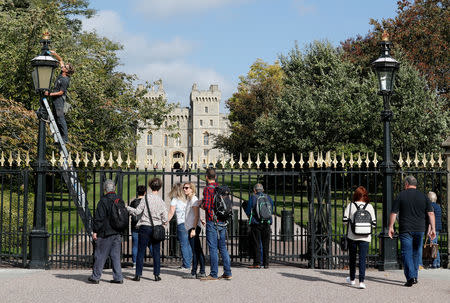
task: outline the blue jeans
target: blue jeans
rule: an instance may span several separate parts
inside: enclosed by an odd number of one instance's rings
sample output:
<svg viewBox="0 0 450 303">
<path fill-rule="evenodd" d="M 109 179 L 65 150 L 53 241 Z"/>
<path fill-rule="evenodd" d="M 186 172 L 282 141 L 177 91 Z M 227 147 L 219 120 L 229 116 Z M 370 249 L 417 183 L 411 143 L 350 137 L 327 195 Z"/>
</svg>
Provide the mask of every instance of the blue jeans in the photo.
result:
<svg viewBox="0 0 450 303">
<path fill-rule="evenodd" d="M 218 249 L 221 255 L 223 263 L 224 274 L 230 276 L 231 276 L 231 263 L 228 251 L 226 245 L 226 227 L 217 226 L 211 221 L 207 221 L 206 226 L 206 235 L 207 243 L 209 247 L 210 259 L 210 264 L 211 270 L 210 275 L 215 278 L 218 278 Z"/>
<path fill-rule="evenodd" d="M 439 248 L 437 254 L 436 260 L 435 258 L 433 261 L 432 267 L 435 268 L 439 268 L 440 266 L 440 257 Z M 436 237 L 433 241 L 432 239 L 432 243 L 436 243 L 437 245 L 438 241 L 438 238 L 439 232 L 436 232 Z"/>
<path fill-rule="evenodd" d="M 180 243 L 182 258 L 182 267 L 187 268 L 191 268 L 192 258 L 192 254 L 191 247 L 189 241 L 188 234 L 185 227 L 184 223 L 182 223 L 177 225 L 177 237 Z"/>
<path fill-rule="evenodd" d="M 201 229 L 198 225 L 196 228 L 196 233 L 195 237 L 189 237 L 189 241 L 192 252 L 192 267 L 191 274 L 194 275 L 198 272 L 197 271 L 198 265 L 200 265 L 200 274 L 205 274 L 205 259 L 201 245 L 200 239 L 200 235 Z M 192 228 L 190 231 L 193 230 Z"/>
<path fill-rule="evenodd" d="M 136 270 L 135 276 L 142 276 L 143 266 L 143 262 L 147 245 L 150 243 L 152 247 L 151 251 L 153 259 L 153 271 L 154 275 L 160 275 L 160 241 L 156 241 L 151 237 L 153 228 L 150 226 L 145 225 L 141 225 L 139 229 L 138 251 L 137 255 Z"/>
<path fill-rule="evenodd" d="M 356 272 L 356 260 L 357 248 L 359 251 L 359 282 L 364 282 L 365 278 L 366 261 L 366 257 L 368 252 L 369 246 L 369 242 L 363 241 L 356 241 L 349 239 L 349 260 L 350 278 L 353 282 L 355 280 Z"/>
<path fill-rule="evenodd" d="M 404 269 L 404 273 L 407 280 L 418 277 L 418 269 L 420 261 L 419 259 L 423 244 L 423 238 L 424 232 L 410 232 L 406 233 L 401 233 L 399 236 L 401 244 L 401 252 L 403 265 Z"/>
<path fill-rule="evenodd" d="M 134 230 L 132 230 L 132 261 L 134 265 L 136 262 L 138 250 L 139 228 Z M 148 246 L 150 250 L 150 254 L 152 254 L 152 247 L 150 241 L 148 245 Z"/>
</svg>

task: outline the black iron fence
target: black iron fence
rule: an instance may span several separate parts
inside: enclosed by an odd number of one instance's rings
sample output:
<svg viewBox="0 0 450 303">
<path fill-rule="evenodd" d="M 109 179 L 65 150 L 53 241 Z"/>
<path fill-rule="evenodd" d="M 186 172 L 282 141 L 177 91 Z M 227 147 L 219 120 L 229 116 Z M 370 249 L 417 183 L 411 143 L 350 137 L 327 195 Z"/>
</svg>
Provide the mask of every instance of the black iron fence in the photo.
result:
<svg viewBox="0 0 450 303">
<path fill-rule="evenodd" d="M 229 226 L 227 243 L 232 262 L 241 263 L 249 262 L 249 257 L 252 247 L 249 243 L 248 219 L 240 206 L 247 200 L 255 183 L 263 183 L 266 192 L 273 198 L 275 205 L 275 214 L 270 245 L 270 262 L 325 268 L 342 268 L 348 263 L 348 255 L 340 250 L 338 243 L 343 234 L 342 216 L 346 205 L 351 201 L 352 193 L 357 186 L 362 185 L 366 187 L 377 214 L 378 225 L 374 230 L 369 250 L 369 266 L 375 266 L 380 246 L 378 235 L 381 231 L 383 198 L 382 193 L 382 174 L 375 168 L 360 169 L 276 169 L 217 169 L 217 182 L 231 187 L 235 209 Z M 49 266 L 54 267 L 91 267 L 93 259 L 93 246 L 78 214 L 79 209 L 69 192 L 59 169 L 52 168 L 47 171 L 46 208 L 49 249 Z M 12 168 L 0 170 L 0 264 L 26 266 L 29 258 L 29 238 L 33 220 L 35 171 Z M 161 193 L 165 199 L 174 183 L 191 181 L 197 185 L 197 192 L 200 196 L 205 183 L 203 170 L 145 170 L 76 169 L 80 184 L 86 194 L 89 209 L 92 215 L 102 194 L 102 183 L 106 178 L 116 181 L 118 194 L 127 202 L 136 197 L 136 186 L 147 184 L 152 177 L 160 177 L 163 181 Z M 443 223 L 448 221 L 447 197 L 448 175 L 445 170 L 398 170 L 394 177 L 394 193 L 402 190 L 402 179 L 409 174 L 415 175 L 419 182 L 418 189 L 424 192 L 432 190 L 436 192 L 443 211 Z M 176 222 L 168 227 L 166 240 L 162 244 L 162 262 L 180 262 L 180 251 L 176 237 Z M 448 263 L 448 237 L 447 224 L 443 224 L 443 229 L 439 235 L 442 264 Z M 122 261 L 131 265 L 132 247 L 131 232 L 124 234 L 122 249 Z M 203 248 L 208 255 L 206 240 L 203 234 Z M 145 261 L 151 262 L 148 254 Z"/>
</svg>

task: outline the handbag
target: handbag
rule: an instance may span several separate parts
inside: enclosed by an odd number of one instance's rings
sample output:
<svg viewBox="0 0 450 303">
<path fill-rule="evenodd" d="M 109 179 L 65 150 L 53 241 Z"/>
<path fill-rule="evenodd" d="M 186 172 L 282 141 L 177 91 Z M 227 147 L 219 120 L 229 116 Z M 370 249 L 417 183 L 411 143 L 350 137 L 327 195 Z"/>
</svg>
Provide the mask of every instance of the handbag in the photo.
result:
<svg viewBox="0 0 450 303">
<path fill-rule="evenodd" d="M 148 213 L 152 227 L 152 234 L 151 236 L 153 240 L 160 242 L 164 240 L 165 238 L 165 228 L 161 225 L 157 225 L 155 226 L 153 222 L 149 206 L 148 201 L 147 195 L 145 195 L 145 200 L 147 208 Z"/>
<path fill-rule="evenodd" d="M 347 224 L 346 228 L 346 233 L 341 236 L 340 242 L 340 246 L 341 250 L 345 252 L 348 251 L 349 247 L 348 232 L 348 224 Z"/>
<path fill-rule="evenodd" d="M 432 243 L 431 241 L 427 241 L 429 240 L 429 237 L 426 237 L 426 239 L 425 243 L 423 247 L 423 253 L 422 255 L 424 260 L 429 260 L 437 258 L 437 252 L 438 254 L 439 245 L 436 243 Z"/>
</svg>

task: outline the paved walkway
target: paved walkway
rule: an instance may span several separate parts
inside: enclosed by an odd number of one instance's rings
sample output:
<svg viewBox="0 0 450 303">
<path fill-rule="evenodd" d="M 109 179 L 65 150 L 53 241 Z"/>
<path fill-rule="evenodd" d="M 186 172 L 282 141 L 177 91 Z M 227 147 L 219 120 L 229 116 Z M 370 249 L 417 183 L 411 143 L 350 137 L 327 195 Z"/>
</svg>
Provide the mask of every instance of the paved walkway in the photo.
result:
<svg viewBox="0 0 450 303">
<path fill-rule="evenodd" d="M 406 302 L 410 303 L 419 302 L 448 302 L 450 295 L 450 270 L 444 269 L 419 271 L 419 284 L 409 288 L 403 286 L 404 281 L 403 272 L 399 270 L 381 272 L 374 270 L 368 270 L 366 278 L 367 289 L 362 290 L 347 286 L 344 281 L 349 272 L 340 270 L 318 270 L 274 266 L 269 269 L 250 270 L 245 268 L 232 268 L 234 278 L 228 282 L 223 280 L 207 282 L 195 280 L 186 280 L 181 278 L 182 273 L 173 267 L 163 267 L 161 272 L 162 282 L 152 282 L 152 268 L 145 268 L 141 282 L 135 282 L 130 280 L 134 273 L 131 269 L 123 269 L 126 279 L 122 285 L 107 283 L 112 277 L 111 270 L 105 270 L 99 285 L 88 284 L 87 279 L 91 270 L 52 270 L 0 269 L 0 301 L 4 303 L 30 302 L 43 302 L 47 303 L 58 302 L 70 303 L 131 302 L 236 302 L 329 302 Z"/>
</svg>

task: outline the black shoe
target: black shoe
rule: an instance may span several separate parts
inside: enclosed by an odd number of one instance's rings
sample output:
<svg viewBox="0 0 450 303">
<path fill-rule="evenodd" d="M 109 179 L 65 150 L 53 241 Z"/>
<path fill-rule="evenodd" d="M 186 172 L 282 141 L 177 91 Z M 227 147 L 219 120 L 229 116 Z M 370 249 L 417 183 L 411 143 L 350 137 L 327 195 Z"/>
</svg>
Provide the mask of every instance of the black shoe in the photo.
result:
<svg viewBox="0 0 450 303">
<path fill-rule="evenodd" d="M 88 281 L 89 283 L 94 284 L 99 284 L 99 280 L 96 280 L 90 277 L 89 276 Z"/>
<path fill-rule="evenodd" d="M 117 284 L 123 284 L 123 280 L 118 280 L 120 281 L 116 280 L 110 280 L 110 283 Z"/>
<path fill-rule="evenodd" d="M 414 283 L 414 278 L 412 278 L 408 280 L 407 281 L 404 285 L 404 286 L 409 287 L 411 287 Z"/>
<path fill-rule="evenodd" d="M 134 281 L 140 281 L 140 276 L 136 275 L 134 278 L 131 279 Z"/>
<path fill-rule="evenodd" d="M 269 267 L 269 265 L 264 265 L 264 269 L 268 269 Z"/>
<path fill-rule="evenodd" d="M 155 281 L 161 281 L 161 277 L 159 275 L 155 275 L 154 278 Z"/>
<path fill-rule="evenodd" d="M 417 284 L 418 282 L 417 278 L 413 278 L 413 284 Z"/>
</svg>

